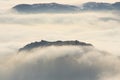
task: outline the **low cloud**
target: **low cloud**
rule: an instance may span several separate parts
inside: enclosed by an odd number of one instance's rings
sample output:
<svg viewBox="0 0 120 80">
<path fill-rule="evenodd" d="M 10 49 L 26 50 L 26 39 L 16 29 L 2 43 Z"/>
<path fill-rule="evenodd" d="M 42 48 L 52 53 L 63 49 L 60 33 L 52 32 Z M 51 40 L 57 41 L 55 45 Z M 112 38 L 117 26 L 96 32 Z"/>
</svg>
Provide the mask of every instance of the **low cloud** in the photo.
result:
<svg viewBox="0 0 120 80">
<path fill-rule="evenodd" d="M 120 75 L 120 70 L 119 68 L 120 60 L 117 56 L 113 56 L 112 54 L 102 51 L 100 51 L 92 47 L 65 46 L 59 47 L 51 46 L 53 47 L 42 48 L 38 48 L 34 50 L 31 52 L 25 52 L 13 55 L 11 55 L 5 58 L 1 58 L 0 63 L 0 79 L 3 80 L 44 80 L 111 80 L 118 80 Z"/>
<path fill-rule="evenodd" d="M 109 21 L 113 21 L 120 22 L 120 19 L 118 18 L 107 17 L 103 17 L 99 19 L 106 22 L 107 21 L 108 22 Z"/>
<path fill-rule="evenodd" d="M 1 36 L 0 45 L 1 50 L 0 53 L 3 54 L 9 52 L 13 52 L 15 48 L 15 50 L 19 49 L 19 48 L 27 43 L 34 41 L 40 41 L 41 39 L 53 41 L 60 40 L 76 40 L 83 41 L 91 43 L 101 50 L 106 50 L 110 52 L 115 54 L 119 54 L 120 51 L 119 48 L 120 39 L 119 41 L 120 31 L 120 29 L 119 24 L 120 26 L 119 20 L 120 20 L 119 16 L 117 12 L 111 13 L 113 12 L 82 12 L 84 13 L 66 14 L 26 14 L 8 13 L 1 13 L 0 20 L 0 38 Z M 12 50 L 11 48 L 12 46 Z"/>
</svg>

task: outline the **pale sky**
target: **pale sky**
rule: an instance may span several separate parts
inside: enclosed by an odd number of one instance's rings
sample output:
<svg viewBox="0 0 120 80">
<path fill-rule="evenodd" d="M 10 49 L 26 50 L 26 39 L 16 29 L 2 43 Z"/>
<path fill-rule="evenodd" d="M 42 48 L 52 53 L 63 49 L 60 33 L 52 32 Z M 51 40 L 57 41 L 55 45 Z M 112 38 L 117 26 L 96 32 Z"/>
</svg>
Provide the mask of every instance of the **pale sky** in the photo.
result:
<svg viewBox="0 0 120 80">
<path fill-rule="evenodd" d="M 116 2 L 120 1 L 120 0 L 0 0 L 0 9 L 10 8 L 11 7 L 17 4 L 26 3 L 41 3 L 48 2 L 46 3 L 51 2 L 63 3 L 70 4 L 80 4 L 86 2 L 92 1 L 99 2 L 111 2 L 109 3 L 113 2 L 111 3 Z"/>
</svg>

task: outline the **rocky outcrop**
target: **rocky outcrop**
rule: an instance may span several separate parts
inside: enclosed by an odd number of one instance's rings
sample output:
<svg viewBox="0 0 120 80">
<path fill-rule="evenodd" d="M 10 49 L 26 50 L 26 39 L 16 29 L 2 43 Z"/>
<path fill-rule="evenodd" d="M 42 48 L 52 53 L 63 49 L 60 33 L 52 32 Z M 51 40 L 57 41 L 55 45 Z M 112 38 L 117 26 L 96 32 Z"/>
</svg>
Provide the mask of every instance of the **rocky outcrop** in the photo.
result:
<svg viewBox="0 0 120 80">
<path fill-rule="evenodd" d="M 77 41 L 59 41 L 51 42 L 43 40 L 39 41 L 41 42 L 34 42 L 26 45 L 22 48 L 19 49 L 19 51 L 29 51 L 36 48 L 41 47 L 41 48 L 45 47 L 54 46 L 93 46 L 93 45 L 88 43 L 82 42 L 75 40 Z"/>
</svg>

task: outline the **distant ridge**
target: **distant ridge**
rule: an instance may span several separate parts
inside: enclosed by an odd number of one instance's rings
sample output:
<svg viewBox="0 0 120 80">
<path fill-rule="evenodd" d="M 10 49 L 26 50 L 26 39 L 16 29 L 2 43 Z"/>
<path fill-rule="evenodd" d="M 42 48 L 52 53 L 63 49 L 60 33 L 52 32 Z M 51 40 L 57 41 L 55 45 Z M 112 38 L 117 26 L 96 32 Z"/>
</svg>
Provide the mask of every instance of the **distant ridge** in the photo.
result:
<svg viewBox="0 0 120 80">
<path fill-rule="evenodd" d="M 61 13 L 65 12 L 63 13 L 72 12 L 78 11 L 79 8 L 77 6 L 65 4 L 53 3 L 40 3 L 38 4 L 21 4 L 17 5 L 12 8 L 13 9 L 19 12 L 28 13 L 48 13 L 46 12 L 51 13 Z"/>
<path fill-rule="evenodd" d="M 14 10 L 20 13 L 72 13 L 84 11 L 105 11 L 107 10 L 112 11 L 110 10 L 114 11 L 115 10 L 120 11 L 120 2 L 111 3 L 97 2 L 86 2 L 88 3 L 84 3 L 81 5 L 72 5 L 66 4 L 52 3 L 46 3 L 32 4 L 19 4 L 13 7 L 12 10 Z"/>
<path fill-rule="evenodd" d="M 34 42 L 26 45 L 22 48 L 19 49 L 19 53 L 21 51 L 29 51 L 35 48 L 41 47 L 41 48 L 45 47 L 54 46 L 93 46 L 93 45 L 88 43 L 77 41 L 78 40 L 72 41 L 59 41 L 51 42 L 43 40 L 39 41 L 41 42 Z"/>
</svg>

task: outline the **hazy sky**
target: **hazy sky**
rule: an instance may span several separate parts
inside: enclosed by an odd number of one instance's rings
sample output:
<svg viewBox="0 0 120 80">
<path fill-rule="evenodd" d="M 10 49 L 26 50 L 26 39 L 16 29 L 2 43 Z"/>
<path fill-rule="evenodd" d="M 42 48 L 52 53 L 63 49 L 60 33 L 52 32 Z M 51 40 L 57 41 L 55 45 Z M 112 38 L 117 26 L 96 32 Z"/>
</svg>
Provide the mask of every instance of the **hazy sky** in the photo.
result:
<svg viewBox="0 0 120 80">
<path fill-rule="evenodd" d="M 0 0 L 0 9 L 3 9 L 8 8 L 15 5 L 19 3 L 38 3 L 51 2 L 56 2 L 63 3 L 76 4 L 80 4 L 84 2 L 94 1 L 97 2 L 115 2 L 120 1 L 120 0 Z"/>
</svg>

